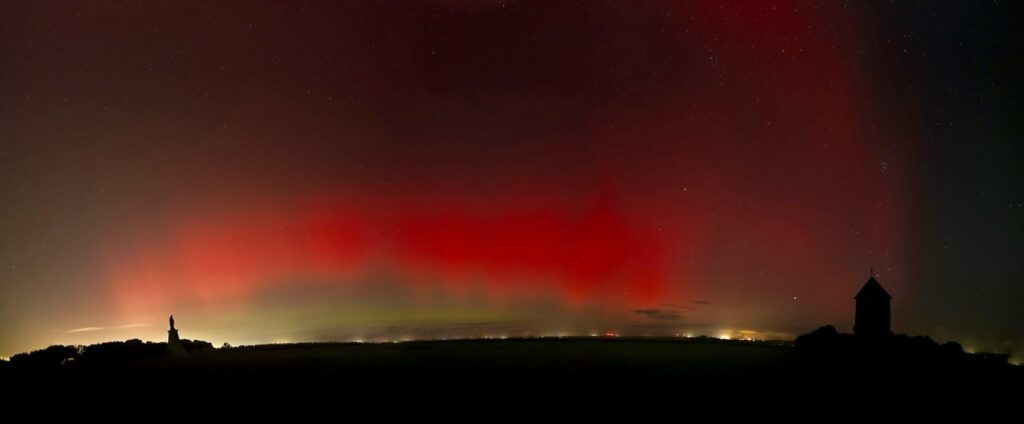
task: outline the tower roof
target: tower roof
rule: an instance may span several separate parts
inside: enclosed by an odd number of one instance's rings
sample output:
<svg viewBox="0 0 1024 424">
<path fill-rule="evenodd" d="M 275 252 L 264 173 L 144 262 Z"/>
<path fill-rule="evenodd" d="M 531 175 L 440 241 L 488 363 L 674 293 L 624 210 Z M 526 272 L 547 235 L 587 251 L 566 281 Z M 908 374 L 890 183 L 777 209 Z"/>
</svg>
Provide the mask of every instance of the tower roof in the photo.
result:
<svg viewBox="0 0 1024 424">
<path fill-rule="evenodd" d="M 872 276 L 854 298 L 858 300 L 865 299 L 880 299 L 889 300 L 892 298 L 874 277 Z"/>
</svg>

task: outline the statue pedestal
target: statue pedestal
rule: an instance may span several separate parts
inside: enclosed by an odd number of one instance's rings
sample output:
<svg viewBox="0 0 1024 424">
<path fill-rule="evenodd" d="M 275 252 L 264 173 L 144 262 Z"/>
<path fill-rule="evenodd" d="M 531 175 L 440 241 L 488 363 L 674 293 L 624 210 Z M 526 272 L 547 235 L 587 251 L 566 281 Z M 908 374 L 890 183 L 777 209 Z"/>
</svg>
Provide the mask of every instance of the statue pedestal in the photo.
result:
<svg viewBox="0 0 1024 424">
<path fill-rule="evenodd" d="M 186 352 L 183 345 L 180 340 L 176 329 L 170 329 L 168 333 L 167 352 L 168 356 L 184 356 Z"/>
</svg>

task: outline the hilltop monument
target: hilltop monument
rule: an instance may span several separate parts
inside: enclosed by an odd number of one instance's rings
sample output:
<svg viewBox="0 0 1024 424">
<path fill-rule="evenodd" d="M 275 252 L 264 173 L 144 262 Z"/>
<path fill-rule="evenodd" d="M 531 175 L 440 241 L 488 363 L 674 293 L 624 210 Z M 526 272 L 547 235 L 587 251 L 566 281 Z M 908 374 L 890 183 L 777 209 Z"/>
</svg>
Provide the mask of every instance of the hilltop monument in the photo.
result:
<svg viewBox="0 0 1024 424">
<path fill-rule="evenodd" d="M 168 356 L 181 356 L 185 355 L 185 349 L 179 337 L 177 329 L 175 329 L 173 315 L 171 315 L 169 319 L 170 328 L 168 332 L 167 352 Z"/>
<path fill-rule="evenodd" d="M 892 298 L 874 277 L 872 270 L 872 275 L 855 297 L 856 303 L 854 334 L 861 337 L 880 338 L 892 335 L 891 326 L 891 313 L 890 304 Z"/>
</svg>

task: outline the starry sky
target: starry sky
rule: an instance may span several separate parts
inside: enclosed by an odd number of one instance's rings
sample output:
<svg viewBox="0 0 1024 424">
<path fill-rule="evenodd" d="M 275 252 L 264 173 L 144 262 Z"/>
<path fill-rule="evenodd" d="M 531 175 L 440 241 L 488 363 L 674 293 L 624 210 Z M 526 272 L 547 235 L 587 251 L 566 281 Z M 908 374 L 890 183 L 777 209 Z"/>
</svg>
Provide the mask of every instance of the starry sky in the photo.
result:
<svg viewBox="0 0 1024 424">
<path fill-rule="evenodd" d="M 788 338 L 827 323 L 851 331 L 855 293 L 873 272 L 894 298 L 894 330 L 962 342 L 969 349 L 1024 352 L 1024 264 L 1024 159 L 1019 2 L 519 1 L 428 0 L 337 2 L 174 2 L 42 1 L 0 3 L 0 356 L 47 346 L 127 339 L 164 340 L 168 314 L 174 314 L 182 337 L 237 344 L 282 342 L 608 334 Z"/>
</svg>

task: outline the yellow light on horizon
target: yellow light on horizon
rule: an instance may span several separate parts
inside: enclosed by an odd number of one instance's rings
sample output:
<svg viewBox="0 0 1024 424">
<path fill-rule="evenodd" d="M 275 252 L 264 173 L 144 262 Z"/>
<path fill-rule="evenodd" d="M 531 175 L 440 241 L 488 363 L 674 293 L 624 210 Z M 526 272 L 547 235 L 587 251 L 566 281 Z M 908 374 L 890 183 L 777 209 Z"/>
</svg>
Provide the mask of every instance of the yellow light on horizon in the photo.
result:
<svg viewBox="0 0 1024 424">
<path fill-rule="evenodd" d="M 745 341 L 753 341 L 757 339 L 759 334 L 757 331 L 751 330 L 740 330 L 738 338 Z"/>
</svg>

